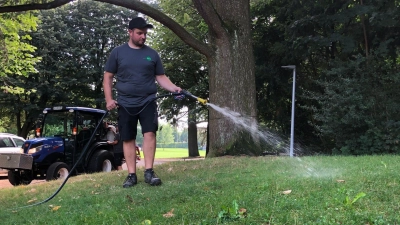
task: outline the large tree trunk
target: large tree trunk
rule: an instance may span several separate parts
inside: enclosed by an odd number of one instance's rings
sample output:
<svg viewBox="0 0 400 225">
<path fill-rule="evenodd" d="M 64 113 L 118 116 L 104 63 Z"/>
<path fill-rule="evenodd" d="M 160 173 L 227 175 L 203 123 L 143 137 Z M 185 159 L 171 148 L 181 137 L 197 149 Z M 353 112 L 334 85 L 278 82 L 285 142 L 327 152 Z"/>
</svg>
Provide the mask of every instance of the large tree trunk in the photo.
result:
<svg viewBox="0 0 400 225">
<path fill-rule="evenodd" d="M 251 32 L 250 25 L 249 2 L 242 0 L 210 0 L 208 5 L 199 0 L 194 3 L 210 28 L 210 43 L 215 54 L 208 56 L 209 74 L 210 102 L 220 107 L 226 107 L 243 115 L 250 116 L 256 120 L 256 95 L 255 84 L 254 63 Z M 207 156 L 216 156 L 227 154 L 249 153 L 245 146 L 242 145 L 244 138 L 248 138 L 251 136 L 242 132 L 235 126 L 234 122 L 224 117 L 210 106 L 209 121 L 209 151 Z"/>
</svg>

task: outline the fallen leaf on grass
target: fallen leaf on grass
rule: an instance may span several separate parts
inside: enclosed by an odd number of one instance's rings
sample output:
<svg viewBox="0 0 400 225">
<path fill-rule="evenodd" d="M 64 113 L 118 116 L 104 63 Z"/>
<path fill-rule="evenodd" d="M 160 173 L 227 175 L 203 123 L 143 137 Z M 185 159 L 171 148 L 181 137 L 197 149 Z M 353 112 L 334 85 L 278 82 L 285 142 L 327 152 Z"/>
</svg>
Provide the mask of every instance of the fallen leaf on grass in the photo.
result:
<svg viewBox="0 0 400 225">
<path fill-rule="evenodd" d="M 238 211 L 240 216 L 243 217 L 247 217 L 247 210 L 244 208 L 240 208 Z"/>
<path fill-rule="evenodd" d="M 96 192 L 92 191 L 91 193 L 95 195 L 98 195 L 99 193 L 100 192 Z"/>
<path fill-rule="evenodd" d="M 163 214 L 163 217 L 168 218 L 172 217 L 175 215 L 173 214 L 174 208 L 172 208 L 171 211 L 170 211 L 165 214 Z"/>
<path fill-rule="evenodd" d="M 56 211 L 62 206 L 54 206 L 52 209 L 52 211 Z"/>
<path fill-rule="evenodd" d="M 286 191 L 282 191 L 282 194 L 288 195 L 289 194 L 293 191 L 291 190 L 284 190 Z"/>
<path fill-rule="evenodd" d="M 151 221 L 146 219 L 147 220 L 142 221 L 142 223 L 140 224 L 145 225 L 151 225 Z"/>
<path fill-rule="evenodd" d="M 339 183 L 344 183 L 346 181 L 344 180 L 335 180 Z"/>
<path fill-rule="evenodd" d="M 28 200 L 27 204 L 28 203 L 31 203 L 37 201 L 37 198 L 33 198 L 35 199 Z"/>
<path fill-rule="evenodd" d="M 134 202 L 132 197 L 129 195 L 127 195 L 126 198 L 127 198 L 129 202 L 133 203 Z"/>
<path fill-rule="evenodd" d="M 166 171 L 170 172 L 174 169 L 171 167 Z"/>
<path fill-rule="evenodd" d="M 31 189 L 27 191 L 27 193 L 31 193 L 36 192 L 36 189 L 34 188 Z"/>
</svg>

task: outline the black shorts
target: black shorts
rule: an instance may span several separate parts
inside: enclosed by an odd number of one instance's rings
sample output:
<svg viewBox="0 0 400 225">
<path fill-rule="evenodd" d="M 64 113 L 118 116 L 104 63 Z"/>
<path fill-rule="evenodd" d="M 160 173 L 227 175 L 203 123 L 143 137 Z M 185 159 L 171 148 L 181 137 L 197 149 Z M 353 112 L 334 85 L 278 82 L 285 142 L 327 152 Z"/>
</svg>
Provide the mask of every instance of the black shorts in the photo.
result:
<svg viewBox="0 0 400 225">
<path fill-rule="evenodd" d="M 138 121 L 140 122 L 142 130 L 142 134 L 149 132 L 157 133 L 158 127 L 158 118 L 157 105 L 154 101 L 141 107 L 123 107 L 121 105 L 118 109 L 118 125 L 121 141 L 128 141 L 133 139 L 136 140 L 137 133 L 137 129 Z"/>
<path fill-rule="evenodd" d="M 124 155 L 123 152 L 114 152 L 114 165 L 117 167 L 122 165 L 122 160 L 124 159 Z"/>
</svg>

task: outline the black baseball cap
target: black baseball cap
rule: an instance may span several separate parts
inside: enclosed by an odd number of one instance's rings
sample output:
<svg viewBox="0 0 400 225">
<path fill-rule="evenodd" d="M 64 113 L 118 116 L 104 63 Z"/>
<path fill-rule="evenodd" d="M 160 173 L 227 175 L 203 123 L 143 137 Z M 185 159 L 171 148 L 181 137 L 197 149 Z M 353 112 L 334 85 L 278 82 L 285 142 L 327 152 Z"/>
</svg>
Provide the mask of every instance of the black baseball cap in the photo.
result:
<svg viewBox="0 0 400 225">
<path fill-rule="evenodd" d="M 129 22 L 129 29 L 140 28 L 138 29 L 147 28 L 153 28 L 153 25 L 147 23 L 144 19 L 145 18 L 139 17 L 137 17 L 133 19 Z"/>
</svg>

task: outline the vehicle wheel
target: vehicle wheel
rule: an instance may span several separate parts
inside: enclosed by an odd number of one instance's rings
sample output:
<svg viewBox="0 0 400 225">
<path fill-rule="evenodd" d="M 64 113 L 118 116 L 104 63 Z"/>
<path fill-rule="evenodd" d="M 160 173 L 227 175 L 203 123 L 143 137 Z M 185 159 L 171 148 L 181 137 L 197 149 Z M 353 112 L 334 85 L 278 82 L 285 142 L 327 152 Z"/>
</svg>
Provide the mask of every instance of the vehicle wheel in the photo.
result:
<svg viewBox="0 0 400 225">
<path fill-rule="evenodd" d="M 51 164 L 49 168 L 47 170 L 46 177 L 46 181 L 57 180 L 57 179 L 64 180 L 66 179 L 69 174 L 70 169 L 68 165 L 62 162 L 56 162 L 52 164 Z"/>
<path fill-rule="evenodd" d="M 91 157 L 91 158 L 89 162 L 88 169 L 89 172 L 110 172 L 114 167 L 114 157 L 112 153 L 106 150 L 101 150 L 97 152 Z"/>
<path fill-rule="evenodd" d="M 10 183 L 14 186 L 21 185 L 27 185 L 31 183 L 33 179 L 32 176 L 29 171 L 13 171 L 9 170 L 8 173 L 8 179 Z"/>
</svg>

